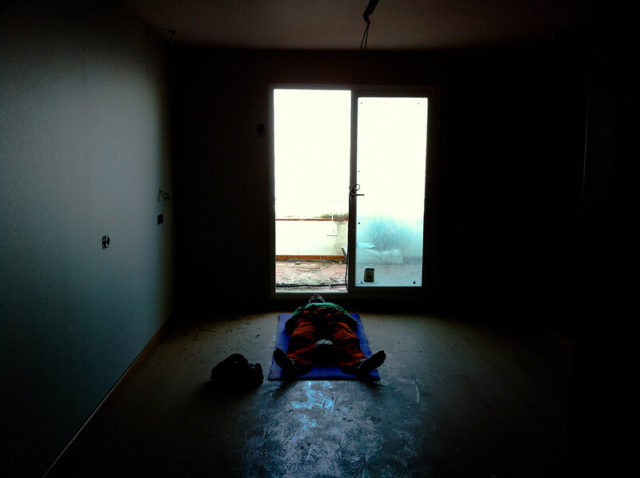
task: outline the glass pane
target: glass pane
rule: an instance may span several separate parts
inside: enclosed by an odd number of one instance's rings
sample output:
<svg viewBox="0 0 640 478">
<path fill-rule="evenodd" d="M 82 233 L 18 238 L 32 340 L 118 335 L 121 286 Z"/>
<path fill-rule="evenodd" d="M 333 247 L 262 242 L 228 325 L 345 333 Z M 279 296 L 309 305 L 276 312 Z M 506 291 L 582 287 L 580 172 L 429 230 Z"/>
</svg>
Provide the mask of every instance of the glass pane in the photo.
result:
<svg viewBox="0 0 640 478">
<path fill-rule="evenodd" d="M 347 246 L 350 158 L 351 92 L 346 90 L 274 89 L 274 165 L 276 230 L 276 290 L 313 290 L 321 291 L 326 289 L 346 291 L 345 277 L 346 265 L 344 258 Z"/>
<path fill-rule="evenodd" d="M 426 173 L 426 151 L 428 98 L 399 98 L 362 97 L 358 99 L 357 138 L 357 182 L 360 186 L 357 198 L 355 265 L 355 285 L 365 287 L 418 287 L 422 285 L 423 232 Z"/>
</svg>

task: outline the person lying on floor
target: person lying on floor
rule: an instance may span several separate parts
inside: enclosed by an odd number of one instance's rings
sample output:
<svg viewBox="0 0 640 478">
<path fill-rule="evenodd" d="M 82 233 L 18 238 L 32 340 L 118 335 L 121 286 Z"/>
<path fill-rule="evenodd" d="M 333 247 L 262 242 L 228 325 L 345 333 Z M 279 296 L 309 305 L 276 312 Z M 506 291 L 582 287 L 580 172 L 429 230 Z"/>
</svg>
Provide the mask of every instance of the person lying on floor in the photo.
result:
<svg viewBox="0 0 640 478">
<path fill-rule="evenodd" d="M 292 378 L 306 373 L 315 365 L 328 365 L 335 362 L 343 372 L 356 375 L 360 378 L 366 378 L 369 372 L 379 367 L 386 358 L 385 351 L 380 351 L 366 358 L 360 347 L 360 341 L 355 332 L 357 325 L 356 320 L 348 314 L 346 310 L 337 304 L 326 302 L 322 296 L 313 294 L 307 304 L 297 308 L 285 324 L 285 332 L 291 336 L 286 354 L 280 347 L 273 352 L 274 361 L 283 369 L 284 378 Z"/>
</svg>

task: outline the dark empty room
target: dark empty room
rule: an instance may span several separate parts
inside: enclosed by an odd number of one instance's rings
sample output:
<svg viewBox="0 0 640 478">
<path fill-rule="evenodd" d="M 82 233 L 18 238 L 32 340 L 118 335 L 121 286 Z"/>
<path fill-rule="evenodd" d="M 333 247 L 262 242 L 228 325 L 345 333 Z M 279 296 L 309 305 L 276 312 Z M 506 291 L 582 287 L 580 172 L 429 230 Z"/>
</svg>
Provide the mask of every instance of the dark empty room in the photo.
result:
<svg viewBox="0 0 640 478">
<path fill-rule="evenodd" d="M 631 330 L 638 271 L 638 92 L 632 15 L 614 2 L 559 0 L 352 0 L 235 0 L 8 1 L 0 6 L 0 396 L 3 476 L 358 477 L 522 477 L 619 476 L 632 443 L 617 428 L 630 422 L 633 337 Z M 315 333 L 309 351 L 300 347 L 301 331 Z M 242 355 L 242 366 L 220 372 L 234 354 Z M 309 320 L 323 313 L 336 329 Z"/>
</svg>

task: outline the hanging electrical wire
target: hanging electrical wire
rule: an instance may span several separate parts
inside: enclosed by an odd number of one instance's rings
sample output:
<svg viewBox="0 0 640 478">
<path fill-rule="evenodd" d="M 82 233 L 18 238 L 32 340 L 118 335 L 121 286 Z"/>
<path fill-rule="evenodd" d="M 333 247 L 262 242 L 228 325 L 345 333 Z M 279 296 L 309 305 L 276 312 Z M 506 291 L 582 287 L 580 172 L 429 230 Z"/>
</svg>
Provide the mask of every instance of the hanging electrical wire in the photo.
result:
<svg viewBox="0 0 640 478">
<path fill-rule="evenodd" d="M 380 0 L 370 0 L 363 14 L 363 18 L 366 23 L 366 25 L 363 36 L 361 42 L 360 48 L 361 52 L 365 52 L 367 47 L 368 38 L 369 30 L 371 22 L 369 17 L 374 11 L 379 1 Z"/>
<path fill-rule="evenodd" d="M 367 24 L 361 41 L 360 48 L 361 52 L 365 52 L 367 43 L 369 29 L 370 25 L 368 24 Z"/>
</svg>

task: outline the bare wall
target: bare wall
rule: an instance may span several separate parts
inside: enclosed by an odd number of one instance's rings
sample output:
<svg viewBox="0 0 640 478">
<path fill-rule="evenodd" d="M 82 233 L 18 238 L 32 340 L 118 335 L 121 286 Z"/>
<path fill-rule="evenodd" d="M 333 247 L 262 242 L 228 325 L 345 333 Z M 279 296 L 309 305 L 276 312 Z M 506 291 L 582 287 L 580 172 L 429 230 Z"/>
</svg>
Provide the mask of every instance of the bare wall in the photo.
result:
<svg viewBox="0 0 640 478">
<path fill-rule="evenodd" d="M 111 2 L 42 2 L 3 2 L 0 25 L 0 339 L 3 474 L 9 469 L 19 476 L 41 475 L 168 317 L 171 305 L 171 202 L 158 202 L 158 188 L 171 191 L 169 168 L 168 115 L 163 46 L 147 28 Z M 111 236 L 111 248 L 103 250 L 100 243 L 103 233 Z M 158 213 L 164 213 L 166 221 L 161 227 L 155 223 Z"/>
</svg>

